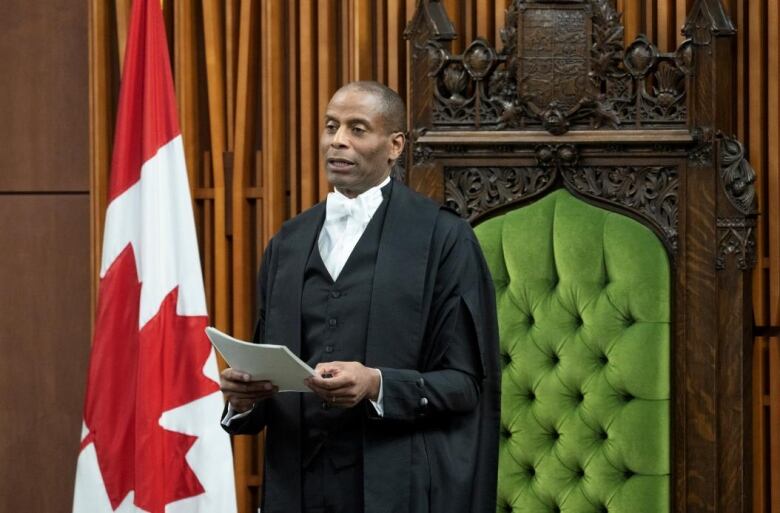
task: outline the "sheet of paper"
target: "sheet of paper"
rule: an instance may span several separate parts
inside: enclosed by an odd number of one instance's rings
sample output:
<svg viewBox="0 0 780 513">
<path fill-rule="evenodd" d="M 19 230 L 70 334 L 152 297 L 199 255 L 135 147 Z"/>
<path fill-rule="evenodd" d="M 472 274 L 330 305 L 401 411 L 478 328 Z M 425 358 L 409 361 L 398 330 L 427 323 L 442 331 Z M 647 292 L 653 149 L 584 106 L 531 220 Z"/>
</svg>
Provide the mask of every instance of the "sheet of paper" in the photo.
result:
<svg viewBox="0 0 780 513">
<path fill-rule="evenodd" d="M 278 386 L 280 392 L 292 391 L 301 392 L 312 392 L 309 388 L 305 386 L 304 379 L 314 375 L 314 370 L 284 346 L 267 344 L 256 344 L 243 341 L 232 337 L 212 327 L 207 327 L 205 331 L 212 344 L 228 363 L 231 368 L 250 374 L 253 380 L 268 380 Z"/>
</svg>

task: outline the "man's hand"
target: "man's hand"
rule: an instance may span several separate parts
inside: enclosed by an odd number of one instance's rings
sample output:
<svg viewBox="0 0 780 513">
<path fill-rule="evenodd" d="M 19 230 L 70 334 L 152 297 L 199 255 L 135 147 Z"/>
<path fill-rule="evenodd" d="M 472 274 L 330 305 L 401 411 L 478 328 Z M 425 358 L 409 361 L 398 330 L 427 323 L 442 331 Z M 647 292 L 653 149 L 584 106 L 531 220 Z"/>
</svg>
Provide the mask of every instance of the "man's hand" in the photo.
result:
<svg viewBox="0 0 780 513">
<path fill-rule="evenodd" d="M 380 385 L 380 370 L 366 367 L 358 362 L 328 362 L 318 364 L 315 369 L 315 376 L 307 379 L 306 383 L 309 388 L 325 401 L 334 406 L 350 408 L 358 404 L 365 398 L 376 401 L 378 397 Z"/>
<path fill-rule="evenodd" d="M 278 392 L 278 387 L 273 385 L 270 381 L 252 381 L 248 374 L 229 368 L 225 368 L 220 375 L 220 387 L 225 397 L 236 412 L 241 413 L 251 409 L 256 402 L 267 399 Z"/>
</svg>

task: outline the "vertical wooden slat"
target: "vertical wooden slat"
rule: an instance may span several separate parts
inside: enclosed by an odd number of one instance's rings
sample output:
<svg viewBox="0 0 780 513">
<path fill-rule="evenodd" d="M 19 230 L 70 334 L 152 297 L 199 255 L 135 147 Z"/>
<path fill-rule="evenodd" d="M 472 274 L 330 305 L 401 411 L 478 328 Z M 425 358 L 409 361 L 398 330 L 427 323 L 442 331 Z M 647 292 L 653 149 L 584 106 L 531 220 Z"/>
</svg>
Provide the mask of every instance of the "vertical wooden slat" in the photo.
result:
<svg viewBox="0 0 780 513">
<path fill-rule="evenodd" d="M 656 23 L 655 16 L 656 12 L 657 0 L 644 0 L 645 9 L 644 10 L 643 28 L 642 32 L 652 41 L 658 42 L 656 35 Z"/>
<path fill-rule="evenodd" d="M 372 22 L 372 31 L 374 35 L 373 50 L 373 61 L 372 78 L 387 85 L 387 62 L 388 38 L 386 17 L 387 15 L 387 4 L 386 0 L 375 0 L 374 9 L 374 14 Z"/>
<path fill-rule="evenodd" d="M 769 436 L 770 448 L 769 452 L 770 470 L 769 488 L 770 492 L 770 503 L 768 511 L 772 513 L 780 512 L 780 337 L 770 337 L 768 356 L 770 372 L 768 404 L 769 402 Z"/>
<path fill-rule="evenodd" d="M 766 190 L 768 222 L 767 230 L 768 260 L 768 294 L 769 323 L 775 328 L 780 327 L 780 155 L 777 150 L 780 145 L 780 6 L 777 1 L 769 0 L 767 8 L 767 89 L 767 131 L 768 143 L 767 147 L 772 149 L 768 154 L 765 186 Z M 769 347 L 770 388 L 769 393 L 769 429 L 770 435 L 769 468 L 770 512 L 775 513 L 780 512 L 780 337 L 771 337 Z"/>
<path fill-rule="evenodd" d="M 317 43 L 316 4 L 315 0 L 301 0 L 299 18 L 299 43 L 300 91 L 300 208 L 305 210 L 317 202 L 318 164 L 318 129 L 319 125 L 317 95 L 317 58 L 318 52 Z"/>
<path fill-rule="evenodd" d="M 111 157 L 111 142 L 113 131 L 113 93 L 115 80 L 112 73 L 114 60 L 112 58 L 114 53 L 109 44 L 113 21 L 110 18 L 108 6 L 102 0 L 91 0 L 89 4 L 89 40 L 88 44 L 89 58 L 89 105 L 90 217 L 90 241 L 92 246 L 90 270 L 93 277 L 91 292 L 91 315 L 93 328 L 97 302 L 97 295 L 99 282 L 97 278 L 101 265 L 102 236 L 107 199 Z"/>
<path fill-rule="evenodd" d="M 682 27 L 685 23 L 686 17 L 690 7 L 690 2 L 687 0 L 676 0 L 676 9 L 675 22 L 673 28 L 675 32 L 677 47 L 684 41 L 685 37 L 682 33 Z"/>
<path fill-rule="evenodd" d="M 397 91 L 401 92 L 402 86 L 405 86 L 405 63 L 403 59 L 404 55 L 405 43 L 402 36 L 405 25 L 404 10 L 402 0 L 387 0 L 387 31 L 388 35 L 387 68 L 387 85 Z"/>
<path fill-rule="evenodd" d="M 286 198 L 285 177 L 288 163 L 285 153 L 285 145 L 278 139 L 281 134 L 286 134 L 287 115 L 286 111 L 288 98 L 285 68 L 286 16 L 285 0 L 267 0 L 261 3 L 262 9 L 261 49 L 262 53 L 261 74 L 263 78 L 262 97 L 262 115 L 263 123 L 262 138 L 263 160 L 263 230 L 262 237 L 265 244 L 273 236 L 286 218 Z"/>
<path fill-rule="evenodd" d="M 753 388 L 752 393 L 753 399 L 753 449 L 754 455 L 763 455 L 768 448 L 768 434 L 765 430 L 765 417 L 768 411 L 767 406 L 764 401 L 766 395 L 765 384 L 769 378 L 765 374 L 766 368 L 764 364 L 767 350 L 765 337 L 757 337 L 754 342 L 753 363 Z M 763 457 L 754 457 L 753 466 L 753 513 L 767 513 L 767 506 L 764 492 L 766 484 L 765 476 L 767 469 Z"/>
<path fill-rule="evenodd" d="M 234 138 L 236 102 L 236 68 L 238 29 L 238 11 L 239 7 L 238 0 L 223 0 L 225 25 L 224 33 L 225 41 L 225 92 L 226 114 L 226 145 L 229 149 L 234 147 Z"/>
<path fill-rule="evenodd" d="M 463 25 L 463 0 L 442 0 L 447 14 L 453 25 L 458 36 L 452 43 L 452 52 L 456 54 L 461 52 L 464 47 L 464 40 L 466 36 Z"/>
<path fill-rule="evenodd" d="M 195 202 L 195 189 L 200 186 L 199 179 L 200 175 L 199 120 L 198 114 L 199 98 L 199 84 L 195 0 L 182 0 L 177 2 L 173 2 L 175 27 L 173 44 L 174 52 L 174 77 L 178 110 L 184 150 L 193 202 Z"/>
<path fill-rule="evenodd" d="M 494 17 L 492 14 L 494 11 L 494 6 L 492 0 L 477 0 L 476 7 L 476 37 L 482 37 L 492 42 L 494 31 L 493 27 Z"/>
<path fill-rule="evenodd" d="M 626 3 L 625 9 L 626 15 L 626 29 L 624 35 L 628 43 L 633 42 L 639 34 L 645 32 L 642 25 L 643 18 L 642 14 L 641 5 L 639 2 L 629 0 Z"/>
<path fill-rule="evenodd" d="M 768 152 L 766 189 L 770 200 L 767 206 L 767 211 L 769 220 L 768 241 L 770 269 L 775 272 L 769 272 L 769 302 L 770 314 L 769 321 L 772 326 L 780 326 L 780 154 L 777 149 L 780 144 L 780 4 L 776 1 L 769 1 L 767 15 L 767 82 L 768 91 L 767 100 L 767 135 L 769 142 L 768 147 L 773 149 Z M 780 468 L 776 471 L 780 473 Z"/>
<path fill-rule="evenodd" d="M 476 0 L 462 0 L 461 4 L 461 8 L 463 12 L 463 28 L 461 33 L 462 43 L 464 49 L 471 43 L 476 36 L 475 32 L 476 30 Z"/>
<path fill-rule="evenodd" d="M 249 205 L 246 197 L 252 171 L 253 145 L 256 121 L 257 57 L 258 38 L 257 23 L 257 3 L 252 0 L 241 0 L 240 15 L 236 21 L 238 36 L 237 42 L 235 106 L 235 143 L 233 147 L 233 171 L 231 211 L 232 215 L 232 286 L 233 322 L 232 331 L 237 338 L 246 339 L 250 338 L 253 319 L 252 304 L 252 287 L 255 263 L 252 257 L 252 236 L 250 232 Z M 234 442 L 234 463 L 236 474 L 237 502 L 242 513 L 250 513 L 254 508 L 251 499 L 249 483 L 252 479 L 253 460 L 252 443 L 248 437 L 235 437 Z"/>
<path fill-rule="evenodd" d="M 330 98 L 337 88 L 339 73 L 336 51 L 338 44 L 336 33 L 337 14 L 335 2 L 328 0 L 318 0 L 318 46 L 319 50 L 318 71 L 318 86 L 317 133 L 322 124 L 325 111 Z M 324 172 L 318 172 L 318 195 L 320 199 L 324 198 L 329 190 L 329 186 Z M 317 170 L 323 170 L 323 163 L 319 156 Z"/>
<path fill-rule="evenodd" d="M 340 84 L 348 83 L 357 72 L 355 68 L 355 47 L 352 43 L 354 28 L 354 10 L 355 0 L 343 0 L 335 2 L 339 8 L 339 15 L 336 22 L 340 24 L 340 28 L 336 31 L 341 35 L 339 43 L 341 46 L 341 53 L 342 57 L 345 61 L 341 67 Z"/>
<path fill-rule="evenodd" d="M 226 234 L 226 215 L 225 180 L 223 156 L 226 149 L 225 140 L 225 129 L 224 32 L 222 20 L 222 2 L 218 0 L 203 0 L 203 13 L 209 120 L 211 147 L 211 165 L 214 191 L 213 210 L 214 228 L 213 232 L 214 242 L 214 305 L 212 316 L 215 326 L 223 330 L 229 330 L 229 309 L 228 254 Z"/>
<path fill-rule="evenodd" d="M 505 25 L 505 21 L 506 11 L 511 0 L 495 0 L 494 15 L 494 38 L 496 51 L 500 51 L 503 47 L 503 43 L 500 36 L 500 31 Z"/>
<path fill-rule="evenodd" d="M 373 78 L 373 26 L 372 13 L 374 4 L 374 0 L 350 0 L 352 8 L 351 16 L 353 25 L 351 36 L 351 55 L 353 60 L 350 81 L 355 80 L 369 80 Z"/>
<path fill-rule="evenodd" d="M 287 2 L 287 25 L 287 79 L 288 105 L 287 114 L 290 120 L 300 120 L 299 108 L 300 88 L 300 78 L 298 74 L 298 63 L 300 51 L 298 45 L 297 29 L 298 23 L 299 2 Z M 299 184 L 300 168 L 300 132 L 298 122 L 287 122 L 287 142 L 286 146 L 288 159 L 287 172 L 287 183 L 289 191 L 289 206 L 286 216 L 291 217 L 300 212 L 300 188 Z"/>
<path fill-rule="evenodd" d="M 656 13 L 657 27 L 656 44 L 661 52 L 668 52 L 673 45 L 669 43 L 674 39 L 672 27 L 673 17 L 673 11 L 671 7 L 672 0 L 656 0 Z"/>
<path fill-rule="evenodd" d="M 257 56 L 257 12 L 256 3 L 252 0 L 241 0 L 237 55 L 235 140 L 233 166 L 232 214 L 233 218 L 233 244 L 232 248 L 233 278 L 233 299 L 234 305 L 233 330 L 237 337 L 244 338 L 251 336 L 252 314 L 249 308 L 252 302 L 250 291 L 253 275 L 251 268 L 256 264 L 250 260 L 250 241 L 247 194 L 253 165 L 252 160 L 256 118 Z"/>
<path fill-rule="evenodd" d="M 758 172 L 756 183 L 757 190 L 762 192 L 764 188 L 765 148 L 765 140 L 766 134 L 764 129 L 766 121 L 765 99 L 766 95 L 766 66 L 763 49 L 765 40 L 763 0 L 749 0 L 749 18 L 751 22 L 751 29 L 749 33 L 748 67 L 749 91 L 748 107 L 749 135 L 747 142 L 748 153 L 751 163 Z M 757 239 L 758 271 L 753 274 L 753 293 L 754 315 L 759 326 L 767 325 L 768 317 L 767 307 L 765 301 L 767 285 L 760 270 L 763 266 L 763 257 L 766 253 L 766 246 L 765 239 L 761 235 L 765 230 L 766 216 L 759 216 L 757 223 Z M 760 193 L 758 197 L 758 211 L 765 211 L 766 206 Z"/>
<path fill-rule="evenodd" d="M 117 52 L 119 65 L 119 69 L 122 70 L 123 68 L 127 36 L 129 28 L 129 22 L 131 7 L 131 0 L 115 0 L 116 30 Z"/>
</svg>

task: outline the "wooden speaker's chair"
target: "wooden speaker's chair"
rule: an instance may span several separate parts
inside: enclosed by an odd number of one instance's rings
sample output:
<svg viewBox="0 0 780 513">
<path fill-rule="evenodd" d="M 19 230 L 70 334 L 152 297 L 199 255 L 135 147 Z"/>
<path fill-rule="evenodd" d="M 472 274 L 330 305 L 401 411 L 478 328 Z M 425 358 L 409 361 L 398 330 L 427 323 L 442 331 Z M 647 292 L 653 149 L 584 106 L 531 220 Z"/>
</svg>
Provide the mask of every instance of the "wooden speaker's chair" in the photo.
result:
<svg viewBox="0 0 780 513">
<path fill-rule="evenodd" d="M 412 54 L 410 87 L 411 135 L 405 178 L 411 186 L 443 202 L 474 223 L 496 286 L 503 367 L 498 502 L 499 511 L 551 513 L 727 511 L 747 513 L 750 509 L 750 271 L 754 257 L 754 175 L 732 133 L 731 79 L 733 26 L 717 0 L 696 0 L 685 25 L 686 40 L 674 53 L 662 53 L 642 35 L 624 50 L 621 20 L 608 0 L 514 0 L 508 8 L 501 52 L 479 38 L 458 55 L 451 54 L 452 27 L 440 1 L 421 0 L 407 32 Z"/>
</svg>

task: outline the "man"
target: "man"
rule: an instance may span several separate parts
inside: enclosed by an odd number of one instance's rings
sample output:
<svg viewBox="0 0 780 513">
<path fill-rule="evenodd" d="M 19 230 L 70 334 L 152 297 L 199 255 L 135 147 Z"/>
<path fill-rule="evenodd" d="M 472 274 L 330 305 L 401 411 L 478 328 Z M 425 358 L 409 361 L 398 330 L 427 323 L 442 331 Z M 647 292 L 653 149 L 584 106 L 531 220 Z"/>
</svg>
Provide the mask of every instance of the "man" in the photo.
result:
<svg viewBox="0 0 780 513">
<path fill-rule="evenodd" d="M 313 394 L 281 393 L 269 381 L 248 381 L 248 376 L 229 368 L 221 373 L 221 387 L 228 401 L 222 425 L 232 434 L 251 434 L 267 427 L 263 513 L 333 512 L 494 513 L 499 410 L 497 333 L 493 287 L 478 244 L 468 223 L 388 177 L 404 146 L 405 105 L 395 92 L 376 82 L 355 82 L 338 90 L 327 107 L 321 145 L 328 180 L 336 190 L 323 202 L 286 223 L 270 243 L 264 255 L 259 284 L 259 314 L 254 340 L 286 345 L 315 368 L 315 375 L 307 383 Z"/>
</svg>

